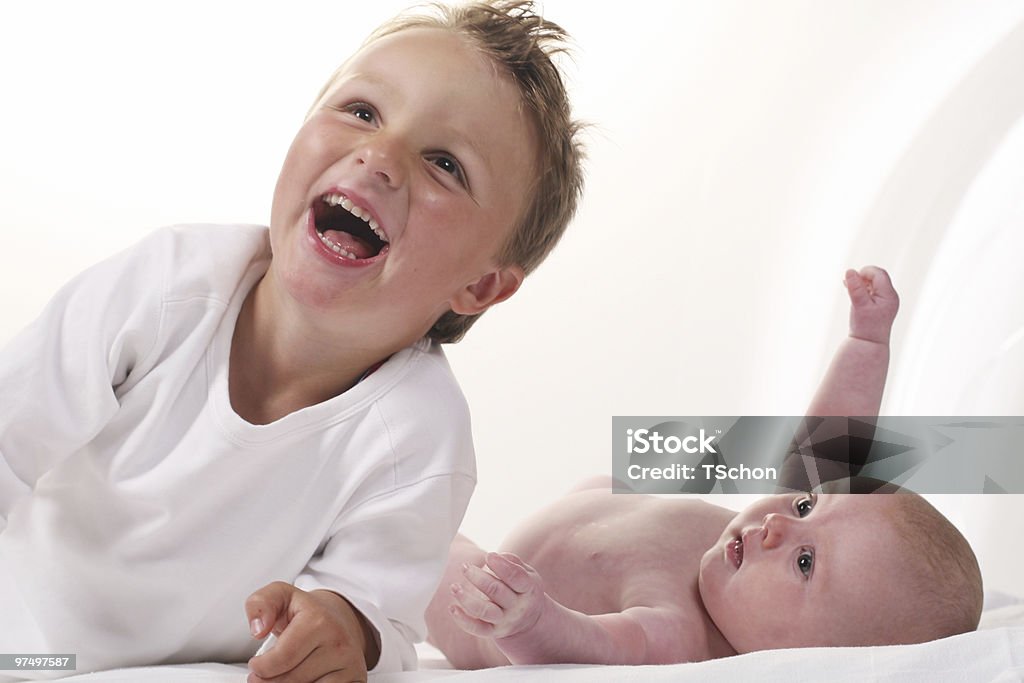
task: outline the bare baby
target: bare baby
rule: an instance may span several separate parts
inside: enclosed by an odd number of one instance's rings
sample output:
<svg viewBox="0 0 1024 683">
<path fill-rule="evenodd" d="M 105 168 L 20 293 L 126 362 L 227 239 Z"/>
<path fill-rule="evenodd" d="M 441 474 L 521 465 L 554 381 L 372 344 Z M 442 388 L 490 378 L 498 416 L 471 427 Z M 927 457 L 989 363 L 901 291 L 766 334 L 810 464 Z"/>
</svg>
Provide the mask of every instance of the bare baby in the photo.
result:
<svg viewBox="0 0 1024 683">
<path fill-rule="evenodd" d="M 981 577 L 973 551 L 955 527 L 919 495 L 908 493 L 867 495 L 797 492 L 764 497 L 740 512 L 691 499 L 612 494 L 610 479 L 587 483 L 526 520 L 504 543 L 501 552 L 486 552 L 461 535 L 453 542 L 446 574 L 427 611 L 428 637 L 457 668 L 546 663 L 650 664 L 705 660 L 758 650 L 796 647 L 917 643 L 975 629 L 982 604 Z M 845 277 L 851 300 L 851 328 L 809 410 L 809 414 L 877 415 L 888 362 L 888 338 L 899 302 L 884 270 L 869 267 Z"/>
</svg>

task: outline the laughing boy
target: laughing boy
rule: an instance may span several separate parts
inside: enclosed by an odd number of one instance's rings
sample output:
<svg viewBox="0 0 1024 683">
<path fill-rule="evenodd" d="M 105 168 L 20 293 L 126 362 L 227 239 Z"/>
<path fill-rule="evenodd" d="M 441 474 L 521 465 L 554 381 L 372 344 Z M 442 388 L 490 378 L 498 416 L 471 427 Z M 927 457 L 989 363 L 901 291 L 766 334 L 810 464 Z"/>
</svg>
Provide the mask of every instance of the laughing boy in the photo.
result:
<svg viewBox="0 0 1024 683">
<path fill-rule="evenodd" d="M 481 312 L 508 298 L 554 246 L 574 212 L 581 189 L 581 151 L 562 81 L 550 58 L 566 34 L 536 15 L 529 2 L 498 2 L 439 9 L 434 16 L 404 16 L 380 28 L 330 79 L 294 139 L 274 192 L 270 227 L 185 225 L 156 232 L 129 250 L 83 273 L 60 291 L 39 318 L 0 353 L 0 642 L 8 652 L 76 652 L 79 670 L 198 661 L 246 661 L 270 632 L 278 636 L 277 647 L 251 661 L 250 680 L 364 680 L 367 672 L 412 668 L 424 610 L 476 483 L 468 409 L 439 345 L 458 340 Z"/>
</svg>

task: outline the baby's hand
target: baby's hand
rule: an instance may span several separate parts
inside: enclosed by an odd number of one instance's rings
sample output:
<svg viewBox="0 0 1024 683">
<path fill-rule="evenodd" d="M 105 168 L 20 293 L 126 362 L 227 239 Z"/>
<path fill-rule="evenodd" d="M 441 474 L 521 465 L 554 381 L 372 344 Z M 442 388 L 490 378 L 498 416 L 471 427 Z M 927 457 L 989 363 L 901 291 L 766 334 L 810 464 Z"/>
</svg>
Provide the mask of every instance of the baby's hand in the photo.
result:
<svg viewBox="0 0 1024 683">
<path fill-rule="evenodd" d="M 850 323 L 850 336 L 882 344 L 888 344 L 892 325 L 899 307 L 899 298 L 886 271 L 874 266 L 868 266 L 861 269 L 859 273 L 851 269 L 846 272 L 845 282 L 851 302 Z"/>
<path fill-rule="evenodd" d="M 513 553 L 487 553 L 485 563 L 486 569 L 470 565 L 463 565 L 463 573 L 470 586 L 457 583 L 451 585 L 451 592 L 459 604 L 450 606 L 449 610 L 455 622 L 466 632 L 478 636 L 498 639 L 520 634 L 532 628 L 539 619 L 547 599 L 539 574 Z"/>
</svg>

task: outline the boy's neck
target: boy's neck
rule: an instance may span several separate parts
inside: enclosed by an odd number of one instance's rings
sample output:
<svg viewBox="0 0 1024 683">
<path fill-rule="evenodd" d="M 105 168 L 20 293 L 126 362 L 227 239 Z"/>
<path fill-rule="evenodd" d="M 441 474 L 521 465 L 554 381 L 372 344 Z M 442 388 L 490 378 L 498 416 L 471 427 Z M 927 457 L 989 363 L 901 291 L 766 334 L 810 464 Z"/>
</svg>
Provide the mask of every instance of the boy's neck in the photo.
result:
<svg viewBox="0 0 1024 683">
<path fill-rule="evenodd" d="M 370 348 L 365 343 L 365 335 L 360 339 L 344 340 L 331 335 L 321 335 L 304 321 L 287 319 L 291 311 L 272 302 L 273 293 L 261 282 L 251 290 L 241 308 L 232 338 L 229 367 L 229 393 L 232 407 L 239 416 L 253 424 L 268 424 L 300 409 L 320 403 L 345 392 L 357 383 L 369 369 L 399 349 Z"/>
</svg>

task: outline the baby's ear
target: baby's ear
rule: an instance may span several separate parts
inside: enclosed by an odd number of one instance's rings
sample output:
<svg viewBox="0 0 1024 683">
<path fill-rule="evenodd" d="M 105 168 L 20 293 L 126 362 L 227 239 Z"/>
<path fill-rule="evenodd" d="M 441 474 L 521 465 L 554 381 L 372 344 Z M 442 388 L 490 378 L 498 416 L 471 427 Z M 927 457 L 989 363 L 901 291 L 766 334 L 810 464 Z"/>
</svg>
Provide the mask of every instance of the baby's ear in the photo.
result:
<svg viewBox="0 0 1024 683">
<path fill-rule="evenodd" d="M 450 302 L 451 310 L 457 314 L 468 315 L 473 315 L 481 313 L 491 306 L 509 298 L 518 290 L 525 276 L 523 269 L 517 265 L 509 265 L 485 274 L 475 281 L 466 285 L 457 292 Z"/>
</svg>

